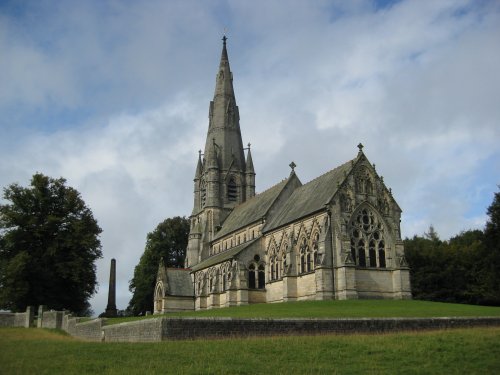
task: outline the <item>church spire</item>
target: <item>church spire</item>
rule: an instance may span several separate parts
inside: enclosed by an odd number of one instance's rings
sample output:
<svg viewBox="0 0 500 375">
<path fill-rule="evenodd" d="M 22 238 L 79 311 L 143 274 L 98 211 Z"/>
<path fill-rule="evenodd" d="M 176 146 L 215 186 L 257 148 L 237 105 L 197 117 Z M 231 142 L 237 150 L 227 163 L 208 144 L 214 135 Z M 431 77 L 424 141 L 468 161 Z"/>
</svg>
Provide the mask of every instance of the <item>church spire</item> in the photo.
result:
<svg viewBox="0 0 500 375">
<path fill-rule="evenodd" d="M 224 35 L 222 39 L 223 41 L 223 45 L 219 67 L 219 71 L 217 75 L 216 87 L 215 90 L 214 97 L 218 95 L 226 95 L 234 99 L 234 91 L 232 83 L 233 79 L 232 74 L 230 70 L 229 60 L 226 45 L 227 37 Z"/>
<path fill-rule="evenodd" d="M 233 79 L 227 51 L 227 39 L 224 35 L 221 57 L 218 72 L 216 76 L 216 85 L 213 99 L 210 103 L 209 114 L 209 127 L 205 147 L 205 153 L 206 155 L 214 142 L 217 146 L 221 171 L 227 171 L 231 168 L 240 171 L 244 171 L 245 167 L 245 161 L 242 143 L 239 121 L 239 112 L 233 88 Z"/>
<path fill-rule="evenodd" d="M 222 226 L 232 209 L 244 202 L 255 195 L 255 172 L 249 144 L 248 153 L 245 157 L 241 134 L 239 112 L 233 86 L 233 78 L 229 62 L 227 46 L 227 38 L 224 34 L 222 41 L 222 51 L 216 77 L 216 81 L 214 95 L 209 107 L 209 122 L 204 151 L 198 158 L 194 181 L 194 205 L 191 217 L 191 225 L 186 260 L 187 267 L 191 267 L 210 255 L 210 243 L 218 229 Z"/>
</svg>

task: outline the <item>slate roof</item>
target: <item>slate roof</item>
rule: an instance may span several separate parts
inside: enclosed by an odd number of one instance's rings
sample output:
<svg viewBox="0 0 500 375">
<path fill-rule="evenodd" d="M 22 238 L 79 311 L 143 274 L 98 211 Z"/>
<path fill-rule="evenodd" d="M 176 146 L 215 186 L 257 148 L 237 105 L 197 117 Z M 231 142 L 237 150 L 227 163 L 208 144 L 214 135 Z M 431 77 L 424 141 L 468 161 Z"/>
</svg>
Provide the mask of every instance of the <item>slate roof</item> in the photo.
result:
<svg viewBox="0 0 500 375">
<path fill-rule="evenodd" d="M 220 253 L 212 256 L 206 259 L 192 267 L 191 270 L 193 272 L 206 268 L 233 258 L 244 250 L 248 249 L 259 239 L 255 239 L 247 242 Z"/>
<path fill-rule="evenodd" d="M 287 178 L 263 192 L 255 196 L 236 207 L 232 211 L 224 222 L 221 229 L 214 238 L 214 241 L 228 234 L 245 227 L 250 224 L 259 220 L 265 216 L 274 202 L 285 187 L 290 178 Z"/>
<path fill-rule="evenodd" d="M 176 296 L 194 296 L 194 292 L 190 274 L 191 270 L 190 269 L 168 268 L 167 267 L 166 271 L 168 290 L 167 295 Z"/>
<path fill-rule="evenodd" d="M 285 204 L 277 214 L 267 222 L 262 231 L 267 232 L 325 208 L 325 204 L 329 203 L 338 189 L 338 185 L 342 183 L 351 170 L 355 162 L 359 158 L 355 158 L 303 185 L 297 188 L 292 194 Z"/>
</svg>

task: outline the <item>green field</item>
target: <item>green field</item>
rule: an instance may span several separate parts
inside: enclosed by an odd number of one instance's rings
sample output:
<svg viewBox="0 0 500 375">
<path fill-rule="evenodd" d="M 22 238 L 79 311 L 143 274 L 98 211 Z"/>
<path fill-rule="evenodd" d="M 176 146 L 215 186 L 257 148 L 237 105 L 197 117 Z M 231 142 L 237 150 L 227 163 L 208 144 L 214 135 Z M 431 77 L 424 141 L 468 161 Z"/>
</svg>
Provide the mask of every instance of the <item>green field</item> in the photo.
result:
<svg viewBox="0 0 500 375">
<path fill-rule="evenodd" d="M 43 329 L 7 328 L 0 329 L 0 374 L 154 374 L 158 373 L 193 374 L 336 374 L 498 374 L 500 370 L 500 327 L 492 328 L 477 328 L 415 333 L 404 333 L 377 335 L 333 335 L 182 341 L 155 343 L 95 343 L 79 341 L 62 333 Z"/>
<path fill-rule="evenodd" d="M 444 317 L 467 316 L 500 316 L 500 307 L 483 306 L 434 302 L 413 300 L 350 300 L 338 301 L 332 300 L 330 301 L 312 301 L 266 304 L 258 304 L 193 312 L 167 314 L 166 316 L 197 317 L 224 317 L 247 318 L 334 318 L 357 317 Z M 146 317 L 132 317 L 128 318 L 120 318 L 108 319 L 106 324 L 114 324 L 134 320 L 142 319 Z M 148 317 L 157 317 L 157 315 Z"/>
</svg>

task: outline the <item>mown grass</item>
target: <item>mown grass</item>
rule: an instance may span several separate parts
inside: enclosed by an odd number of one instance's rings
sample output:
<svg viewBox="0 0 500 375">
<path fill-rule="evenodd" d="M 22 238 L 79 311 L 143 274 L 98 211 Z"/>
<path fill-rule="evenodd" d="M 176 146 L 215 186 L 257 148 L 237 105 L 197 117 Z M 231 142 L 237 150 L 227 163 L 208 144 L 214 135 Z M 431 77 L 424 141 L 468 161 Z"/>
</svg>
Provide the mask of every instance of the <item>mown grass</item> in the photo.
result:
<svg viewBox="0 0 500 375">
<path fill-rule="evenodd" d="M 467 316 L 500 316 L 500 307 L 483 306 L 434 302 L 413 300 L 348 300 L 340 301 L 333 300 L 329 301 L 311 301 L 265 304 L 258 304 L 243 306 L 190 312 L 165 314 L 165 316 L 178 317 L 223 317 L 246 318 L 335 318 L 358 317 L 444 317 Z M 114 324 L 159 316 L 155 316 L 118 318 L 108 319 L 106 324 Z"/>
<path fill-rule="evenodd" d="M 500 372 L 500 327 L 490 328 L 478 328 L 412 333 L 400 333 L 379 335 L 309 336 L 183 341 L 146 344 L 142 343 L 99 343 L 83 342 L 56 332 L 40 329 L 6 328 L 0 329 L 0 373 L 5 374 L 154 374 L 158 373 L 195 374 L 310 374 L 314 373 L 337 374 L 496 374 Z"/>
</svg>

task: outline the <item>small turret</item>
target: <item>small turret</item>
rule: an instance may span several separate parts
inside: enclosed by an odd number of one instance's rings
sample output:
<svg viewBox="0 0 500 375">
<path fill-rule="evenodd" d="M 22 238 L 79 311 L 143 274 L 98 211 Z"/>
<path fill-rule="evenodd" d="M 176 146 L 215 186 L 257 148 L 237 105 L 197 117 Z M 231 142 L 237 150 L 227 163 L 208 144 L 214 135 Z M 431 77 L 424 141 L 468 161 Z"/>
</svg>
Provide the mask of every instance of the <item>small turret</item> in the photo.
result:
<svg viewBox="0 0 500 375">
<path fill-rule="evenodd" d="M 214 140 L 211 146 L 208 150 L 206 162 L 205 174 L 206 184 L 206 207 L 220 207 L 220 172 L 216 149 L 216 145 Z"/>
<path fill-rule="evenodd" d="M 200 179 L 201 181 L 203 167 L 201 159 L 201 149 L 199 152 L 199 156 L 196 170 L 194 178 L 194 204 L 192 213 L 193 215 L 197 213 L 199 211 L 200 207 Z"/>
<path fill-rule="evenodd" d="M 252 159 L 250 146 L 252 145 L 249 142 L 248 146 L 248 150 L 246 162 L 245 178 L 246 190 L 246 199 L 248 199 L 254 196 L 255 196 L 255 172 Z"/>
</svg>

